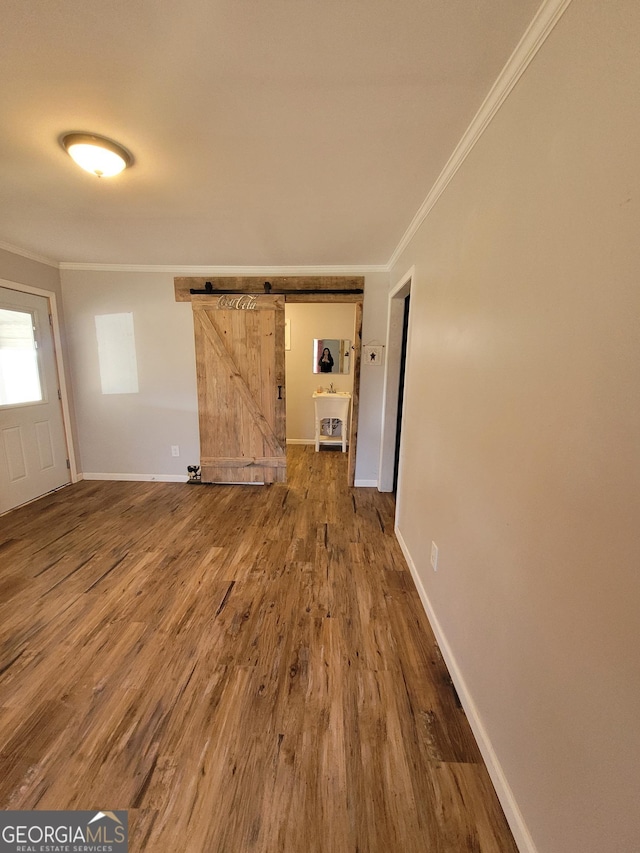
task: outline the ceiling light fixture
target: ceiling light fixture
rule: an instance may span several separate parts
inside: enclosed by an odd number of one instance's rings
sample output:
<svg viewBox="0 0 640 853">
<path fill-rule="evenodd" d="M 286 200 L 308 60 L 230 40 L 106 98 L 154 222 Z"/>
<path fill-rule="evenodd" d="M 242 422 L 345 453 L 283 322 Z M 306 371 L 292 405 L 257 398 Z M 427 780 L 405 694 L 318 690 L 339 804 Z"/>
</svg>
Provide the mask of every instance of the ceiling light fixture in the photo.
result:
<svg viewBox="0 0 640 853">
<path fill-rule="evenodd" d="M 95 134 L 76 132 L 64 134 L 60 139 L 61 145 L 79 166 L 89 172 L 99 177 L 110 177 L 116 175 L 133 164 L 133 155 L 122 146 L 110 139 Z"/>
</svg>

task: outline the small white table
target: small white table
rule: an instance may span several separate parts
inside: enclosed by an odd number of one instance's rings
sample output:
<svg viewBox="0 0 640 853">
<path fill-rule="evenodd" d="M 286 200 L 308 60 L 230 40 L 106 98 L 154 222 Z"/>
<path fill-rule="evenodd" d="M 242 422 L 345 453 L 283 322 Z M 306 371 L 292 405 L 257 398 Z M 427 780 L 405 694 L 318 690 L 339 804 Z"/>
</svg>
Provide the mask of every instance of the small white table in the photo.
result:
<svg viewBox="0 0 640 853">
<path fill-rule="evenodd" d="M 346 452 L 347 446 L 347 438 L 351 397 L 350 392 L 314 392 L 313 396 L 315 407 L 315 450 L 319 451 L 319 443 L 342 443 L 342 452 Z M 340 420 L 341 424 L 341 436 L 320 436 L 321 422 L 326 419 Z"/>
</svg>

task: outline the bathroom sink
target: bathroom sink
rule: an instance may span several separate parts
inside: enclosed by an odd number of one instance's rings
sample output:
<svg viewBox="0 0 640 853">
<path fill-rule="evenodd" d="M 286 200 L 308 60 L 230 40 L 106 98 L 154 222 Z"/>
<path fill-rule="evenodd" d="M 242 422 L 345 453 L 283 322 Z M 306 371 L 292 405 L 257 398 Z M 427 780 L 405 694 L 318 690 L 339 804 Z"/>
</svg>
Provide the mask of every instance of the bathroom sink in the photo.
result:
<svg viewBox="0 0 640 853">
<path fill-rule="evenodd" d="M 341 443 L 343 452 L 347 451 L 348 429 L 349 416 L 351 405 L 351 393 L 344 391 L 315 391 L 312 396 L 315 410 L 315 450 L 319 451 L 320 443 Z M 322 434 L 322 423 L 331 421 L 332 427 L 331 434 Z M 340 422 L 340 432 L 337 436 L 333 434 L 333 421 Z"/>
</svg>

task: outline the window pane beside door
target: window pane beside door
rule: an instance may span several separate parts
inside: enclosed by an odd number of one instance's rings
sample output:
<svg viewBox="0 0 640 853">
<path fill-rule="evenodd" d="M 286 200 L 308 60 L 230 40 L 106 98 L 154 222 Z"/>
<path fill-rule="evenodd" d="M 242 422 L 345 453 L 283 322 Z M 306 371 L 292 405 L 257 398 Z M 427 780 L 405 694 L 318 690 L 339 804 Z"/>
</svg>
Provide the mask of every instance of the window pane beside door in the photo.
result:
<svg viewBox="0 0 640 853">
<path fill-rule="evenodd" d="M 34 319 L 31 313 L 7 309 L 0 309 L 0 406 L 42 401 L 43 397 L 38 364 L 37 347 L 34 335 Z"/>
</svg>

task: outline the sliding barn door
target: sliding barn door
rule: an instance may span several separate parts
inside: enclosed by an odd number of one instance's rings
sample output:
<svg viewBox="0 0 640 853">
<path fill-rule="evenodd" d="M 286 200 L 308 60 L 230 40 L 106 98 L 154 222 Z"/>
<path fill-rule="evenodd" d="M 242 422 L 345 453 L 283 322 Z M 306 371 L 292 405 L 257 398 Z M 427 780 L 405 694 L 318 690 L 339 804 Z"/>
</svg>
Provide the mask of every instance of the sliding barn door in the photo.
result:
<svg viewBox="0 0 640 853">
<path fill-rule="evenodd" d="M 283 296 L 221 295 L 192 298 L 195 331 L 202 481 L 211 483 L 282 482 L 286 481 L 286 455 L 284 377 L 284 300 Z"/>
</svg>

